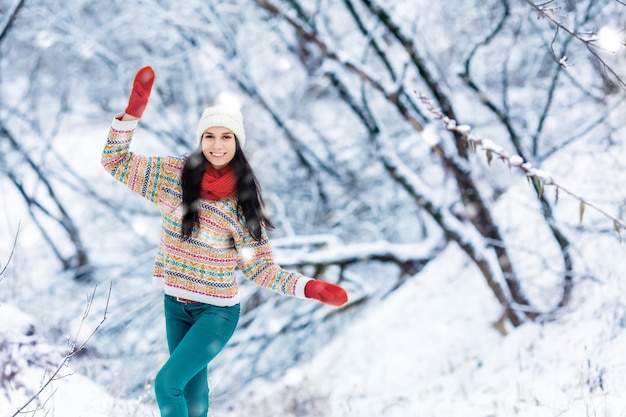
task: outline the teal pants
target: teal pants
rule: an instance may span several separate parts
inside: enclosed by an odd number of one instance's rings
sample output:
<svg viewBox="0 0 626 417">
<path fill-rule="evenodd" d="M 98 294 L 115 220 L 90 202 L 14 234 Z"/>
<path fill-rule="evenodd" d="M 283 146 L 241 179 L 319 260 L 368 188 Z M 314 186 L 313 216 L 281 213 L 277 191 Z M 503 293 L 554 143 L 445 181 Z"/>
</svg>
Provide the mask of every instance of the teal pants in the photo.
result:
<svg viewBox="0 0 626 417">
<path fill-rule="evenodd" d="M 154 386 L 161 417 L 206 417 L 209 409 L 209 393 L 207 365 L 222 349 L 232 336 L 239 318 L 240 306 L 221 307 L 200 303 L 183 303 L 166 294 L 164 302 L 166 333 L 170 356 L 156 376 Z"/>
</svg>

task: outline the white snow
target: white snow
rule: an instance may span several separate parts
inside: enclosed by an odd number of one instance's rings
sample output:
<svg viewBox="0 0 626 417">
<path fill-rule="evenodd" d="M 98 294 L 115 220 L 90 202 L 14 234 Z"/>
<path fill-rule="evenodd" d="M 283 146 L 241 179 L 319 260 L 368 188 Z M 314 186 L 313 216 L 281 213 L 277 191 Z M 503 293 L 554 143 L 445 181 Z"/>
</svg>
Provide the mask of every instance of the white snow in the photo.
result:
<svg viewBox="0 0 626 417">
<path fill-rule="evenodd" d="M 548 323 L 529 323 L 517 329 L 509 328 L 507 337 L 501 336 L 490 323 L 498 318 L 500 311 L 496 303 L 484 302 L 490 298 L 484 282 L 477 273 L 465 264 L 463 254 L 451 247 L 417 277 L 378 305 L 367 310 L 367 314 L 316 355 L 314 360 L 294 368 L 278 384 L 261 381 L 239 394 L 235 413 L 215 413 L 225 417 L 255 415 L 253 410 L 264 409 L 264 415 L 278 417 L 292 415 L 295 403 L 315 416 L 456 416 L 461 417 L 504 416 L 624 416 L 626 411 L 626 364 L 621 353 L 626 346 L 626 337 L 619 326 L 625 325 L 624 286 L 618 280 L 599 284 L 590 282 L 582 284 L 575 305 L 557 321 Z M 612 320 L 616 315 L 620 318 L 619 324 Z"/>
<path fill-rule="evenodd" d="M 3 334 L 7 336 L 23 336 L 31 334 L 35 331 L 36 323 L 36 319 L 10 304 L 0 303 L 0 328 Z"/>
</svg>

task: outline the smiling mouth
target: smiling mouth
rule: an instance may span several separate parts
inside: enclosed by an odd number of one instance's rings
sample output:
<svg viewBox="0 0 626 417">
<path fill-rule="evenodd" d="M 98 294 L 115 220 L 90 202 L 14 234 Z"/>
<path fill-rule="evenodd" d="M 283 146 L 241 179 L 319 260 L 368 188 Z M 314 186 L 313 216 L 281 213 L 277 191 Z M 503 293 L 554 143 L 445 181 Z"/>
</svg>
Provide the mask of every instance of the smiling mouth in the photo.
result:
<svg viewBox="0 0 626 417">
<path fill-rule="evenodd" d="M 215 157 L 221 157 L 225 155 L 225 153 L 213 153 L 212 151 L 211 155 Z"/>
</svg>

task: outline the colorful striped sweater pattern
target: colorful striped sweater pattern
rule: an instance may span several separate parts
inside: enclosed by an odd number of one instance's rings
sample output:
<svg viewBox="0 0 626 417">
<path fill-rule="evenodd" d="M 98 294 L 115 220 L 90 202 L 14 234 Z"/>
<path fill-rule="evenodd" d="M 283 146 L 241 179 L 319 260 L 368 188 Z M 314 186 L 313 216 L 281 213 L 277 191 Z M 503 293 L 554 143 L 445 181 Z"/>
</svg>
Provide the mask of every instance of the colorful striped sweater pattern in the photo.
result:
<svg viewBox="0 0 626 417">
<path fill-rule="evenodd" d="M 183 240 L 181 235 L 182 203 L 181 175 L 185 160 L 180 157 L 150 157 L 138 155 L 130 151 L 130 146 L 138 121 L 121 121 L 116 118 L 112 122 L 102 157 L 102 165 L 112 176 L 136 193 L 160 207 L 162 221 L 161 236 L 155 261 L 153 274 L 155 281 L 164 284 L 165 294 L 219 306 L 230 306 L 241 302 L 235 271 L 238 266 L 244 276 L 256 284 L 281 294 L 304 298 L 304 287 L 310 279 L 300 274 L 284 270 L 274 262 L 271 248 L 264 228 L 260 241 L 256 241 L 248 231 L 243 218 L 237 210 L 237 200 L 233 198 L 215 201 L 199 200 L 199 222 L 189 239 Z"/>
</svg>

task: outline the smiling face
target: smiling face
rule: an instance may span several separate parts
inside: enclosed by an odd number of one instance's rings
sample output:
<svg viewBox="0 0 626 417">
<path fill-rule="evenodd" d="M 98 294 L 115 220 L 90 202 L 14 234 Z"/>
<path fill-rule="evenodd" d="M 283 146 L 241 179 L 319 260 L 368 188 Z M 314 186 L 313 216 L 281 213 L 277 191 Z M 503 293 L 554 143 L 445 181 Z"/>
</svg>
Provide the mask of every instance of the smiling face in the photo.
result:
<svg viewBox="0 0 626 417">
<path fill-rule="evenodd" d="M 234 133 L 231 130 L 224 127 L 217 126 L 215 127 L 211 127 L 205 130 L 202 136 L 201 145 L 203 153 L 212 166 L 217 169 L 223 168 L 231 162 L 236 152 L 236 142 Z"/>
</svg>

